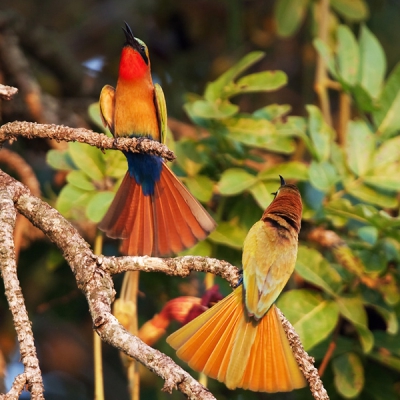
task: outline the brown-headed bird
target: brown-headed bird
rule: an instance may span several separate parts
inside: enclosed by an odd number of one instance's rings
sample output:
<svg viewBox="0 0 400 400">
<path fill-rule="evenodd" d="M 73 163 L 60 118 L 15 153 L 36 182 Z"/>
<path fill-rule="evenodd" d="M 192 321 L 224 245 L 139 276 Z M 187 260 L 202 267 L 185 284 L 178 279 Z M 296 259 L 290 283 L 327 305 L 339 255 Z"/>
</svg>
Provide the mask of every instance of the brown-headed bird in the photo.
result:
<svg viewBox="0 0 400 400">
<path fill-rule="evenodd" d="M 224 383 L 229 389 L 242 388 L 254 391 L 270 392 L 289 391 L 305 386 L 305 380 L 298 366 L 281 323 L 274 303 L 286 284 L 294 269 L 298 251 L 298 234 L 301 226 L 302 206 L 301 196 L 296 186 L 286 183 L 281 176 L 281 185 L 272 202 L 263 214 L 261 220 L 255 223 L 249 232 L 244 242 L 242 259 L 243 269 L 243 283 L 224 299 L 168 337 L 167 341 L 177 352 L 178 357 L 188 363 L 190 367 Z"/>
<path fill-rule="evenodd" d="M 167 166 L 162 158 L 154 155 L 125 152 L 128 164 L 128 170 L 110 207 L 99 226 L 110 238 L 123 238 L 121 250 L 124 254 L 163 256 L 172 254 L 193 246 L 196 242 L 205 238 L 217 226 L 212 218 Z M 103 122 L 110 130 L 115 138 L 126 137 L 147 138 L 161 142 L 165 140 L 167 125 L 167 114 L 165 100 L 161 86 L 152 83 L 149 54 L 146 45 L 139 39 L 135 38 L 127 23 L 124 30 L 126 40 L 123 47 L 119 67 L 119 74 L 116 89 L 107 84 L 102 90 L 100 97 L 100 109 Z"/>
</svg>

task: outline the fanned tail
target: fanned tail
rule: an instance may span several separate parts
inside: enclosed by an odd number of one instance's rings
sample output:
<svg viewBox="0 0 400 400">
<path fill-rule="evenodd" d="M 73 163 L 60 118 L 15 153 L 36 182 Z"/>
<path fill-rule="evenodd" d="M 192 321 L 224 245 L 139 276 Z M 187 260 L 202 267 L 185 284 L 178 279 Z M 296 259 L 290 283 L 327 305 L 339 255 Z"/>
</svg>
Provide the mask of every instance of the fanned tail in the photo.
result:
<svg viewBox="0 0 400 400">
<path fill-rule="evenodd" d="M 255 391 L 268 392 L 289 391 L 306 386 L 306 382 L 298 366 L 293 354 L 274 305 L 270 309 L 264 317 L 258 322 L 247 317 L 242 301 L 243 289 L 241 285 L 231 294 L 201 315 L 168 337 L 167 341 L 177 352 L 178 357 L 188 363 L 190 367 L 211 377 L 225 383 L 228 388 L 233 389 L 239 387 Z"/>
<path fill-rule="evenodd" d="M 181 251 L 194 245 L 200 240 L 204 239 L 216 226 L 215 222 L 203 207 L 191 194 L 163 162 L 160 180 L 155 183 L 153 195 L 144 195 L 142 188 L 131 175 L 127 172 L 117 193 L 108 211 L 99 225 L 99 229 L 103 230 L 109 237 L 123 239 L 121 252 L 130 255 L 143 255 L 164 256 Z"/>
</svg>

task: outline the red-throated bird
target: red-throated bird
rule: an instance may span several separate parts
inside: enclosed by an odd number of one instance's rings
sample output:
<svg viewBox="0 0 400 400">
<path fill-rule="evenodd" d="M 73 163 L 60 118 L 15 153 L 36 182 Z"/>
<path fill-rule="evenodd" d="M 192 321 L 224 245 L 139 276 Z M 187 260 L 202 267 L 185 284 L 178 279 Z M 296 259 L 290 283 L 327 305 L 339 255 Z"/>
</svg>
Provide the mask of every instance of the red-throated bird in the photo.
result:
<svg viewBox="0 0 400 400">
<path fill-rule="evenodd" d="M 162 158 L 154 155 L 126 152 L 128 170 L 110 207 L 99 226 L 109 237 L 123 239 L 121 251 L 129 255 L 151 255 L 158 256 L 171 254 L 193 246 L 196 242 L 205 238 L 215 227 L 215 222 L 196 199 L 191 194 L 167 166 Z M 100 109 L 103 122 L 110 130 L 115 138 L 122 137 L 143 137 L 161 142 L 165 141 L 167 116 L 165 100 L 161 87 L 157 84 L 153 84 L 150 69 L 149 53 L 145 44 L 134 36 L 127 23 L 124 30 L 126 39 L 121 55 L 118 80 L 116 89 L 107 84 L 102 90 L 100 97 Z"/>
<path fill-rule="evenodd" d="M 256 391 L 273 392 L 288 391 L 305 386 L 305 380 L 297 364 L 276 310 L 274 303 L 294 270 L 297 255 L 298 235 L 301 226 L 302 204 L 300 194 L 296 186 L 286 183 L 281 176 L 281 185 L 273 201 L 265 211 L 260 221 L 253 225 L 244 242 L 242 261 L 243 265 L 243 283 L 227 297 L 168 337 L 167 341 L 177 352 L 178 357 L 185 361 L 194 369 L 225 383 L 227 387 L 232 389 L 239 387 Z"/>
</svg>

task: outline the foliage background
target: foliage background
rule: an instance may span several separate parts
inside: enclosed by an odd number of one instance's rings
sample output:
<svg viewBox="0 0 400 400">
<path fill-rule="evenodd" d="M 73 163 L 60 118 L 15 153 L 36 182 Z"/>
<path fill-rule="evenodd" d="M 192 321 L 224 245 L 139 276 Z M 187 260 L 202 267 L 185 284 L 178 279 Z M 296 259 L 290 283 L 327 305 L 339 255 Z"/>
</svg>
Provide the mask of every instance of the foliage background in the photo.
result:
<svg viewBox="0 0 400 400">
<path fill-rule="evenodd" d="M 3 83 L 20 87 L 20 97 L 10 103 L 2 103 L 2 123 L 18 119 L 99 128 L 95 103 L 102 86 L 115 83 L 122 40 L 121 25 L 125 19 L 150 48 L 154 79 L 161 83 L 166 96 L 172 133 L 168 143 L 178 156 L 174 168 L 191 190 L 210 209 L 219 224 L 217 231 L 188 254 L 212 255 L 240 266 L 241 245 L 248 229 L 258 219 L 278 185 L 278 173 L 299 185 L 305 204 L 297 270 L 277 304 L 302 336 L 304 345 L 319 363 L 334 345 L 322 378 L 331 398 L 396 399 L 400 397 L 399 273 L 400 247 L 399 225 L 400 157 L 400 55 L 398 22 L 400 7 L 397 1 L 349 0 L 208 1 L 184 2 L 160 1 L 42 2 L 2 1 L 0 39 L 14 35 L 27 63 L 25 80 L 16 64 L 6 63 L 7 53 L 0 52 Z M 33 323 L 46 386 L 46 398 L 92 398 L 91 323 L 83 296 L 76 290 L 72 273 L 48 241 L 27 241 L 19 259 L 19 276 Z M 110 199 L 115 183 L 124 172 L 123 159 L 115 152 L 102 153 L 96 149 L 73 144 L 61 149 L 42 141 L 20 141 L 12 146 L 35 168 L 44 197 L 78 225 L 89 242 L 94 242 L 95 226 Z M 204 291 L 203 277 L 195 274 L 185 281 L 158 275 L 140 274 L 139 325 L 161 310 L 167 300 L 183 294 L 201 296 Z M 125 376 L 116 351 L 105 346 L 106 398 L 128 398 Z M 218 399 L 311 399 L 307 389 L 295 393 L 271 395 L 229 390 L 212 380 L 208 386 Z M 17 368 L 18 356 L 6 302 L 0 298 L 0 346 L 11 367 Z M 143 370 L 141 399 L 165 399 L 160 379 Z M 117 244 L 107 240 L 104 252 L 115 255 Z M 28 100 L 29 93 L 36 93 L 39 112 Z M 172 356 L 174 352 L 161 340 L 156 346 Z M 218 282 L 224 295 L 230 291 L 225 282 Z"/>
</svg>

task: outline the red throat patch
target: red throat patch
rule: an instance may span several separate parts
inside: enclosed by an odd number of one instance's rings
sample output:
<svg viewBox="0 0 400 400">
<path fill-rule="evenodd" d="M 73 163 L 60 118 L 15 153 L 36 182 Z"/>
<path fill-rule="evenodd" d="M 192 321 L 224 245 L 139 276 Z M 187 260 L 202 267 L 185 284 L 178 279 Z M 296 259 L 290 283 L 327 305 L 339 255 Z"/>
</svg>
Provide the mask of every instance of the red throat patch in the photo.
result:
<svg viewBox="0 0 400 400">
<path fill-rule="evenodd" d="M 149 68 L 149 65 L 147 65 L 140 54 L 136 50 L 129 46 L 125 46 L 122 50 L 120 63 L 119 68 L 119 77 L 123 79 L 129 80 L 133 80 L 140 79 L 145 75 Z"/>
</svg>

